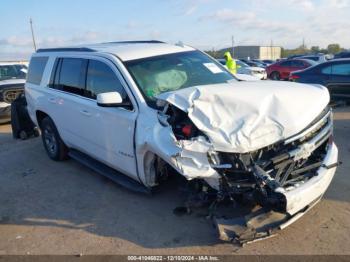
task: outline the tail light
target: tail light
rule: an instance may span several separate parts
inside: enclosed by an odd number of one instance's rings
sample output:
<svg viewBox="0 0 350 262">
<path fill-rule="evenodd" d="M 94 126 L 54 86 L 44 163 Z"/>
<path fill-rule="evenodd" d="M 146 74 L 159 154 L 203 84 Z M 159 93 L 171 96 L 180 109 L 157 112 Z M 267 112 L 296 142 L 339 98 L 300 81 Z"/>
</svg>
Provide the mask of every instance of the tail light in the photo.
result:
<svg viewBox="0 0 350 262">
<path fill-rule="evenodd" d="M 291 81 L 295 81 L 301 77 L 297 75 L 292 74 L 289 76 L 289 80 Z"/>
</svg>

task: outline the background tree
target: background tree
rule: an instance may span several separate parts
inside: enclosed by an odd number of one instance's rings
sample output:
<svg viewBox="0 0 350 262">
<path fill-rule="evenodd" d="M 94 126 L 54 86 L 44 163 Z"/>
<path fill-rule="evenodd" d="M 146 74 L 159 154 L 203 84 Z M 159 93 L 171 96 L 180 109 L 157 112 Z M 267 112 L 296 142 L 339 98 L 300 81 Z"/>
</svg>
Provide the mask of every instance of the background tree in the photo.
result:
<svg viewBox="0 0 350 262">
<path fill-rule="evenodd" d="M 340 52 L 341 50 L 342 52 L 342 49 L 339 44 L 335 43 L 333 44 L 329 44 L 327 47 L 328 53 L 335 54 Z"/>
<path fill-rule="evenodd" d="M 315 53 L 319 53 L 320 51 L 320 47 L 318 46 L 313 46 L 310 48 L 311 52 Z"/>
</svg>

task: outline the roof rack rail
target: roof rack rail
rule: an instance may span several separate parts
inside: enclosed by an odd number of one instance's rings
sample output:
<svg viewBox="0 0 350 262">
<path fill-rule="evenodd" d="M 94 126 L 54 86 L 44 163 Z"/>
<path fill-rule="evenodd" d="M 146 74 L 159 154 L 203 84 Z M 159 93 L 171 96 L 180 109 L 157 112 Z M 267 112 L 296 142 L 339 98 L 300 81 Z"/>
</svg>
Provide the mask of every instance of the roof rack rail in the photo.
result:
<svg viewBox="0 0 350 262">
<path fill-rule="evenodd" d="M 135 41 L 117 41 L 102 43 L 105 44 L 135 44 L 152 43 L 164 43 L 166 42 L 155 40 L 137 40 Z"/>
<path fill-rule="evenodd" d="M 48 52 L 63 52 L 67 51 L 84 52 L 95 52 L 95 50 L 90 48 L 82 47 L 76 47 L 68 48 L 70 47 L 66 47 L 62 48 L 43 48 L 39 49 L 36 51 L 37 53 Z"/>
</svg>

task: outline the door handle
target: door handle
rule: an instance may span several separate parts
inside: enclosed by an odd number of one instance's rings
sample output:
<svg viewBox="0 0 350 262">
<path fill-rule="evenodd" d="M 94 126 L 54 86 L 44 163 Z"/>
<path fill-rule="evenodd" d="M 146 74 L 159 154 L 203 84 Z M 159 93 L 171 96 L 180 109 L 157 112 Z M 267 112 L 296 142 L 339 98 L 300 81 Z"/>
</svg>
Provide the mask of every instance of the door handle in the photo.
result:
<svg viewBox="0 0 350 262">
<path fill-rule="evenodd" d="M 48 100 L 50 103 L 54 103 L 55 105 L 56 101 L 56 98 L 48 98 Z"/>
<path fill-rule="evenodd" d="M 91 114 L 89 111 L 83 109 L 83 110 L 80 111 L 80 113 L 86 116 L 89 116 L 90 118 Z"/>
</svg>

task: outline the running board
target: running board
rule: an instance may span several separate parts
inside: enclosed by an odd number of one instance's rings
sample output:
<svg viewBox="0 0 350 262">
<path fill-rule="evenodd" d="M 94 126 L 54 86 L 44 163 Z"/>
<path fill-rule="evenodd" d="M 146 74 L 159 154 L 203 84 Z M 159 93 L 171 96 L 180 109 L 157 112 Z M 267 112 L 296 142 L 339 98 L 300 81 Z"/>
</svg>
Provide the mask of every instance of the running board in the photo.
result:
<svg viewBox="0 0 350 262">
<path fill-rule="evenodd" d="M 114 182 L 132 191 L 140 193 L 151 194 L 151 190 L 140 183 L 132 179 L 118 171 L 113 169 L 102 163 L 83 153 L 76 150 L 70 149 L 68 155 L 75 160 L 86 166 L 96 172 L 108 178 Z"/>
</svg>

